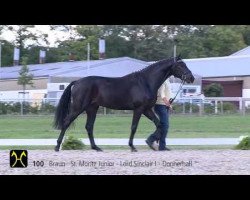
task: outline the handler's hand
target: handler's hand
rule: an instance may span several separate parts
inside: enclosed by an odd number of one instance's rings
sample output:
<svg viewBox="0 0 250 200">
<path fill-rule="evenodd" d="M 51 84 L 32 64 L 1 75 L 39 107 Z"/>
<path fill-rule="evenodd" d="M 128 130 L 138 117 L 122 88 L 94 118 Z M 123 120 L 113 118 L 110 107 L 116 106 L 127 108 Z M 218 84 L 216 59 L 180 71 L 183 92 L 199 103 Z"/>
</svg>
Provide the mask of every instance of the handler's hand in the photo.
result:
<svg viewBox="0 0 250 200">
<path fill-rule="evenodd" d="M 172 106 L 169 101 L 169 99 L 168 101 L 165 97 L 163 100 L 167 107 L 170 107 L 168 108 L 172 110 Z"/>
<path fill-rule="evenodd" d="M 173 110 L 172 105 L 170 103 L 169 106 L 166 106 L 171 110 Z"/>
</svg>

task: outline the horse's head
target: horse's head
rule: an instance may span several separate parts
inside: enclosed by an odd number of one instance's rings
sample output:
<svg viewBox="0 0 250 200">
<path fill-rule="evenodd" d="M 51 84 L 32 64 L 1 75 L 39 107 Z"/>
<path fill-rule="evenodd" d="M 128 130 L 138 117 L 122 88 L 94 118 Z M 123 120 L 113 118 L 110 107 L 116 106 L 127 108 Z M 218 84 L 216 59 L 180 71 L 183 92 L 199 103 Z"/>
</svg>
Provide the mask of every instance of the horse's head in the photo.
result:
<svg viewBox="0 0 250 200">
<path fill-rule="evenodd" d="M 171 69 L 172 73 L 172 75 L 188 83 L 193 83 L 195 79 L 192 73 L 187 67 L 185 63 L 186 62 L 183 62 L 179 56 L 178 56 L 175 61 Z"/>
</svg>

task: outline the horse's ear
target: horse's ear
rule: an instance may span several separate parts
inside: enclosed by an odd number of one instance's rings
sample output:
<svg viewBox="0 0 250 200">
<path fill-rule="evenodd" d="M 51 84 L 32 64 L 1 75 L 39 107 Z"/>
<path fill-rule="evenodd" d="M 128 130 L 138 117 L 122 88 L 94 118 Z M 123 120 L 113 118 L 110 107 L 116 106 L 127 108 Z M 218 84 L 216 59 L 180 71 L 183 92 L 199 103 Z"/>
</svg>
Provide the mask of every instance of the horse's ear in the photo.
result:
<svg viewBox="0 0 250 200">
<path fill-rule="evenodd" d="M 178 55 L 176 60 L 179 61 L 177 60 L 181 60 L 181 54 Z"/>
</svg>

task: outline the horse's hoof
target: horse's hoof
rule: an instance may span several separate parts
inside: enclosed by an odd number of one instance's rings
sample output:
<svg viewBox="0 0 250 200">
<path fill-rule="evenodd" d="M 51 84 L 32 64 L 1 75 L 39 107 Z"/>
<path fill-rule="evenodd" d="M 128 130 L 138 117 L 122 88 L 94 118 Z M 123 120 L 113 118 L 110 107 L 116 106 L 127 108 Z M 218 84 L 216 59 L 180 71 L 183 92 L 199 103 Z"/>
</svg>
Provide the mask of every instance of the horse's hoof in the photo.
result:
<svg viewBox="0 0 250 200">
<path fill-rule="evenodd" d="M 59 151 L 59 147 L 56 146 L 54 149 L 57 153 Z"/>
<path fill-rule="evenodd" d="M 91 148 L 99 152 L 101 152 L 104 150 L 100 149 L 102 148 L 96 147 Z"/>
<path fill-rule="evenodd" d="M 138 150 L 136 149 L 131 149 L 131 152 L 138 152 Z"/>
<path fill-rule="evenodd" d="M 97 152 L 103 152 L 103 150 L 99 148 L 100 149 L 96 149 Z"/>
</svg>

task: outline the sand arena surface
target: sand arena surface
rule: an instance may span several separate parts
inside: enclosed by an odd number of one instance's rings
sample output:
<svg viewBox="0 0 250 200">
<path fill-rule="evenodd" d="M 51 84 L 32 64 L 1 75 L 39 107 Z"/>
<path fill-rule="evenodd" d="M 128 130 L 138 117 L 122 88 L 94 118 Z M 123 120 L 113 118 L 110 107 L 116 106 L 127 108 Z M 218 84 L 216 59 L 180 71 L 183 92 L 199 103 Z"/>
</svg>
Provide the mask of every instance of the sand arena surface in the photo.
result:
<svg viewBox="0 0 250 200">
<path fill-rule="evenodd" d="M 140 150 L 137 152 L 130 152 L 130 150 L 104 150 L 104 152 L 97 152 L 92 150 L 78 151 L 65 151 L 55 152 L 51 150 L 28 150 L 28 168 L 11 168 L 9 162 L 10 155 L 8 150 L 4 150 L 0 152 L 0 174 L 3 175 L 55 175 L 204 175 L 227 175 L 250 174 L 250 151 L 236 150 L 173 150 L 168 152 L 162 152 L 147 150 Z M 34 162 L 39 161 L 45 164 L 42 166 L 34 166 Z"/>
</svg>

